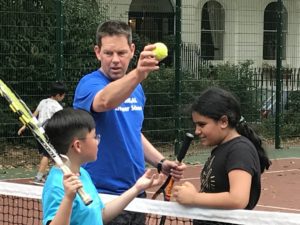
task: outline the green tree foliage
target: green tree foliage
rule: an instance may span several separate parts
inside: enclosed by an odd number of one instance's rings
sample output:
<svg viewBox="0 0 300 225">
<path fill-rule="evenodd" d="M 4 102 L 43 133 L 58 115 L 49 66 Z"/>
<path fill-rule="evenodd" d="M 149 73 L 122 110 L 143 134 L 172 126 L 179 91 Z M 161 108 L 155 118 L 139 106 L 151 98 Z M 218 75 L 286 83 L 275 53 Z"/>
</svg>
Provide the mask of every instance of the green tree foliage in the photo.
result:
<svg viewBox="0 0 300 225">
<path fill-rule="evenodd" d="M 282 133 L 287 137 L 298 137 L 300 133 L 300 126 L 299 128 L 300 120 L 300 91 L 294 91 L 289 93 L 287 105 L 288 107 L 287 111 L 285 112 L 283 116 L 283 120 Z"/>
<path fill-rule="evenodd" d="M 143 129 L 146 136 L 152 140 L 156 142 L 169 142 L 173 140 L 174 136 L 174 123 L 175 119 L 174 106 L 174 68 L 166 68 L 162 65 L 160 70 L 151 73 L 146 80 L 144 80 L 142 84 L 147 98 L 145 109 L 145 120 L 143 125 Z"/>
<path fill-rule="evenodd" d="M 94 41 L 97 25 L 106 19 L 105 8 L 108 6 L 102 3 L 99 7 L 95 0 L 51 0 L 43 1 L 39 0 L 27 1 L 11 1 L 1 0 L 1 44 L 2 62 L 0 75 L 7 80 L 15 81 L 17 80 L 20 87 L 15 87 L 24 95 L 37 95 L 41 93 L 45 94 L 45 89 L 49 83 L 43 84 L 43 82 L 60 79 L 69 80 L 77 80 L 84 73 L 99 65 L 95 59 L 93 52 Z M 58 66 L 65 66 L 62 69 L 64 72 L 63 79 L 56 74 Z M 63 65 L 58 64 L 60 60 L 59 49 L 61 46 L 63 50 Z M 34 81 L 38 83 L 33 88 L 19 81 L 24 82 Z M 63 36 L 61 40 L 58 34 L 62 30 Z"/>
<path fill-rule="evenodd" d="M 201 77 L 196 79 L 193 74 L 183 71 L 180 82 L 180 98 L 179 102 L 175 102 L 175 72 L 174 68 L 165 68 L 162 66 L 159 71 L 154 72 L 150 74 L 143 84 L 147 98 L 147 104 L 145 110 L 145 117 L 147 118 L 144 124 L 144 130 L 148 131 L 150 137 L 156 140 L 163 141 L 170 141 L 175 140 L 175 129 L 178 129 L 175 125 L 175 120 L 179 114 L 182 127 L 178 128 L 184 130 L 189 130 L 193 129 L 190 116 L 187 110 L 191 102 L 206 88 L 210 86 L 219 86 L 233 92 L 242 103 L 242 114 L 248 121 L 252 121 L 253 117 L 259 117 L 258 105 L 254 101 L 255 98 L 252 86 L 253 72 L 251 67 L 252 63 L 250 61 L 235 65 L 230 63 L 216 65 L 212 67 L 204 68 L 201 71 Z M 176 107 L 178 103 L 180 107 Z"/>
<path fill-rule="evenodd" d="M 42 92 L 45 86 L 42 81 L 49 77 L 53 77 L 53 72 L 51 68 L 55 67 L 55 41 L 55 5 L 50 1 L 45 2 L 37 0 L 27 1 L 12 1 L 0 0 L 1 7 L 0 20 L 0 47 L 1 55 L 0 76 L 11 84 L 15 90 L 19 93 L 30 107 L 33 111 L 37 101 L 34 97 Z M 15 115 L 11 113 L 6 102 L 1 98 L 1 113 L 0 126 L 1 137 L 11 137 L 15 136 L 20 125 L 20 123 L 16 120 Z"/>
<path fill-rule="evenodd" d="M 252 82 L 254 75 L 253 69 L 251 67 L 252 63 L 251 61 L 247 61 L 242 63 L 236 64 L 237 65 L 227 63 L 223 65 L 219 65 L 215 70 L 213 79 L 217 81 L 217 85 L 234 93 L 241 103 L 241 108 L 243 116 L 249 121 L 252 121 L 259 116 L 258 112 L 259 106 L 256 100 L 256 96 L 254 92 L 254 87 Z"/>
<path fill-rule="evenodd" d="M 280 131 L 282 139 L 290 139 L 297 138 L 299 137 L 300 129 L 297 125 L 300 124 L 300 91 L 289 91 L 288 94 L 288 99 L 286 105 L 282 108 L 284 108 L 280 115 L 280 125 L 281 123 Z M 262 135 L 266 138 L 272 138 L 274 137 L 275 129 L 275 115 L 270 114 L 267 118 L 263 118 L 262 123 L 257 125 L 257 128 Z"/>
<path fill-rule="evenodd" d="M 41 74 L 46 77 L 51 75 L 52 71 L 48 68 L 53 68 L 55 61 L 54 57 L 55 53 L 55 35 L 55 5 L 50 1 L 44 2 L 36 0 L 30 1 L 9 1 L 1 0 L 1 17 L 0 21 L 1 31 L 1 43 L 2 63 L 0 73 L 1 76 L 7 79 L 13 80 L 24 81 L 41 80 Z M 35 88 L 40 88 L 40 85 Z"/>
<path fill-rule="evenodd" d="M 69 93 L 66 98 L 66 105 L 71 105 L 73 95 L 75 86 L 82 75 L 99 66 L 99 64 L 95 58 L 93 50 L 96 29 L 99 23 L 107 19 L 106 12 L 107 5 L 95 0 L 42 0 L 20 1 L 13 0 L 9 1 L 5 0 L 0 0 L 1 9 L 0 18 L 0 49 L 1 55 L 0 76 L 10 84 L 33 111 L 42 98 L 48 97 L 48 87 L 50 82 L 60 79 L 64 81 L 68 87 Z M 0 127 L 1 133 L 1 137 L 8 137 L 15 136 L 17 129 L 20 125 L 9 111 L 1 111 L 0 125 L 5 127 Z M 0 99 L 1 109 L 7 109 L 7 103 Z M 62 76 L 56 72 L 60 70 L 64 71 Z M 63 34 L 61 39 L 60 37 L 61 32 Z"/>
<path fill-rule="evenodd" d="M 64 75 L 64 79 L 73 81 L 77 81 L 83 74 L 95 69 L 99 67 L 99 64 L 96 59 L 93 51 L 95 43 L 95 36 L 98 25 L 108 18 L 105 13 L 108 6 L 104 4 L 99 4 L 94 0 L 63 0 L 64 24 Z"/>
</svg>

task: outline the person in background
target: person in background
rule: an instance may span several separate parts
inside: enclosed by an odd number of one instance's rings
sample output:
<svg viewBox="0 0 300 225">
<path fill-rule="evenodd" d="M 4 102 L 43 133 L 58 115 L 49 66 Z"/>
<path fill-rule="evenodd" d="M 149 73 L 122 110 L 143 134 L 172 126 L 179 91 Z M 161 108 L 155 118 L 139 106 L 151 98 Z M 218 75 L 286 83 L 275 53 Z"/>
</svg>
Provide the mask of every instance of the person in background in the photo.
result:
<svg viewBox="0 0 300 225">
<path fill-rule="evenodd" d="M 262 145 L 262 141 L 258 135 L 250 128 L 241 114 L 240 104 L 236 98 L 229 92 L 223 89 L 215 87 L 211 87 L 206 90 L 195 100 L 191 106 L 191 113 L 193 122 L 195 125 L 195 135 L 199 135 L 200 143 L 204 146 L 215 146 L 212 151 L 201 172 L 201 188 L 199 192 L 190 182 L 185 182 L 181 185 L 175 186 L 173 195 L 176 201 L 185 205 L 229 209 L 253 209 L 256 205 L 259 199 L 261 191 L 261 175 L 271 164 Z M 194 221 L 194 225 L 211 224 L 225 224 L 206 221 Z"/>
<path fill-rule="evenodd" d="M 143 175 L 145 168 L 145 160 L 151 165 L 158 168 L 161 172 L 167 175 L 171 174 L 175 180 L 181 179 L 186 165 L 165 159 L 163 155 L 155 148 L 141 132 L 144 118 L 143 112 L 146 100 L 143 89 L 140 83 L 148 77 L 149 73 L 159 69 L 158 62 L 153 51 L 156 45 L 149 45 L 145 46 L 139 57 L 136 68 L 126 74 L 130 61 L 134 55 L 135 46 L 132 42 L 132 35 L 130 27 L 127 23 L 119 21 L 110 20 L 103 23 L 98 26 L 96 34 L 96 44 L 94 49 L 97 59 L 101 64 L 100 68 L 84 76 L 79 82 L 76 88 L 74 97 L 73 106 L 76 109 L 83 109 L 91 113 L 96 123 L 96 133 L 101 134 L 102 140 L 99 146 L 98 159 L 83 166 L 89 173 L 99 193 L 103 193 L 119 195 L 126 191 Z M 117 224 L 120 225 L 130 223 L 140 225 L 144 223 L 146 217 L 142 214 L 129 212 L 125 212 L 109 223 L 109 225 Z M 138 197 L 145 197 L 145 192 L 141 192 Z"/>
<path fill-rule="evenodd" d="M 142 191 L 148 188 L 161 184 L 163 179 L 163 175 L 156 176 L 156 174 L 152 175 L 149 169 L 143 174 L 131 188 L 112 201 L 104 205 L 100 198 L 96 189 L 88 173 L 81 165 L 87 162 L 93 161 L 97 159 L 98 144 L 100 143 L 100 136 L 96 134 L 94 120 L 90 114 L 83 110 L 76 110 L 72 108 L 66 108 L 54 114 L 48 121 L 45 127 L 45 130 L 50 142 L 59 154 L 63 154 L 68 158 L 71 172 L 64 175 L 62 170 L 55 166 L 51 168 L 43 189 L 42 197 L 43 215 L 43 225 L 69 224 L 72 225 L 78 224 L 83 225 L 101 225 L 109 221 L 120 213 L 127 205 L 132 200 Z M 93 201 L 87 207 L 82 200 L 76 193 L 79 188 L 83 188 L 87 194 L 89 194 Z"/>
<path fill-rule="evenodd" d="M 48 119 L 51 118 L 54 113 L 58 111 L 63 109 L 63 108 L 60 103 L 64 98 L 67 90 L 65 86 L 62 82 L 54 82 L 51 84 L 50 91 L 50 97 L 41 100 L 33 114 L 37 118 L 40 125 L 43 126 Z M 39 152 L 42 156 L 41 160 L 40 161 L 38 171 L 34 179 L 33 183 L 40 185 L 44 184 L 49 162 L 49 156 L 47 152 L 39 142 L 37 142 L 37 147 Z M 24 131 L 26 127 L 24 124 L 18 131 L 18 135 L 21 135 Z"/>
</svg>

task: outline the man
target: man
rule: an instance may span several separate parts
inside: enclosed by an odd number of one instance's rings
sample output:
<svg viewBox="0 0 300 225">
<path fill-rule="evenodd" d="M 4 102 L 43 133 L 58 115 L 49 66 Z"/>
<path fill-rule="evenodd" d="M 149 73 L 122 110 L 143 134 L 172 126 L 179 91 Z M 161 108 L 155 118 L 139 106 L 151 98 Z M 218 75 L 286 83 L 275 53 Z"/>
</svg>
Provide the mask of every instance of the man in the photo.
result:
<svg viewBox="0 0 300 225">
<path fill-rule="evenodd" d="M 99 146 L 98 158 L 103 160 L 86 164 L 85 168 L 90 174 L 98 192 L 119 195 L 129 189 L 145 171 L 145 160 L 150 164 L 158 168 L 166 175 L 171 174 L 175 180 L 179 180 L 182 176 L 186 166 L 173 161 L 165 160 L 162 154 L 154 148 L 154 147 L 141 132 L 144 117 L 143 112 L 145 102 L 145 98 L 143 90 L 140 84 L 151 72 L 159 69 L 158 62 L 153 52 L 155 45 L 150 45 L 146 46 L 140 55 L 136 69 L 126 74 L 130 61 L 134 55 L 135 47 L 132 41 L 132 36 L 130 27 L 126 23 L 119 21 L 107 21 L 98 27 L 96 35 L 96 46 L 93 48 L 97 58 L 101 63 L 101 67 L 97 70 L 84 76 L 80 81 L 76 89 L 73 104 L 74 108 L 80 108 L 91 112 L 95 120 L 97 134 L 101 134 L 101 142 Z M 129 224 L 142 224 L 144 216 L 134 213 L 124 213 L 109 224 Z M 145 193 L 141 193 L 139 197 L 145 197 Z"/>
</svg>

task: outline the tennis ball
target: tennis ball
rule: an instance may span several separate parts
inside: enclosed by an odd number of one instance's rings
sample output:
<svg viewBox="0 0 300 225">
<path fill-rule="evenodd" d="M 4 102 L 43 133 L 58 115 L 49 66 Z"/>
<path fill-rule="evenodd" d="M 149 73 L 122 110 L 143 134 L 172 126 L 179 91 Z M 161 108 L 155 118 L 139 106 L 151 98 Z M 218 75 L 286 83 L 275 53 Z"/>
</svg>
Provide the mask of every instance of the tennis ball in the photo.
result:
<svg viewBox="0 0 300 225">
<path fill-rule="evenodd" d="M 155 54 L 156 59 L 160 61 L 167 57 L 168 55 L 168 50 L 167 46 L 164 43 L 158 42 L 154 44 L 156 47 L 153 51 Z"/>
</svg>

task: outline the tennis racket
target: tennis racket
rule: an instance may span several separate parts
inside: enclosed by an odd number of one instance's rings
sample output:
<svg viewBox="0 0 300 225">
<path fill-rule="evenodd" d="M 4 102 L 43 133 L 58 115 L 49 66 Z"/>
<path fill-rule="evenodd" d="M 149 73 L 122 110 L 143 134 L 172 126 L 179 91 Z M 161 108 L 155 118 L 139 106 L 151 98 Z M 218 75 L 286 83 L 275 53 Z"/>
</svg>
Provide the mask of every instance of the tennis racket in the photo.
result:
<svg viewBox="0 0 300 225">
<path fill-rule="evenodd" d="M 42 126 L 40 126 L 38 120 L 32 115 L 31 111 L 18 95 L 10 88 L 6 85 L 2 79 L 0 79 L 0 95 L 6 99 L 9 104 L 9 106 L 13 112 L 17 114 L 19 119 L 26 127 L 30 129 L 33 135 L 44 148 L 60 169 L 65 173 L 70 173 L 71 171 L 69 167 L 65 164 L 60 156 L 56 151 L 49 141 Z M 78 193 L 81 198 L 85 204 L 85 205 L 89 205 L 92 201 L 92 200 L 88 194 L 84 192 L 83 188 L 78 189 Z M 65 158 L 66 156 L 62 157 Z"/>
<path fill-rule="evenodd" d="M 156 191 L 152 197 L 152 199 L 156 199 L 160 194 L 163 194 L 164 201 L 170 201 L 171 197 L 172 189 L 174 184 L 174 180 L 172 176 L 170 175 L 169 175 L 166 180 L 160 188 Z M 180 150 L 177 156 L 177 161 L 180 162 L 183 160 L 192 141 L 194 137 L 192 134 L 188 133 L 186 133 L 185 136 L 185 138 L 182 145 Z M 166 216 L 162 216 L 159 224 L 162 225 L 164 225 L 165 224 Z"/>
</svg>

